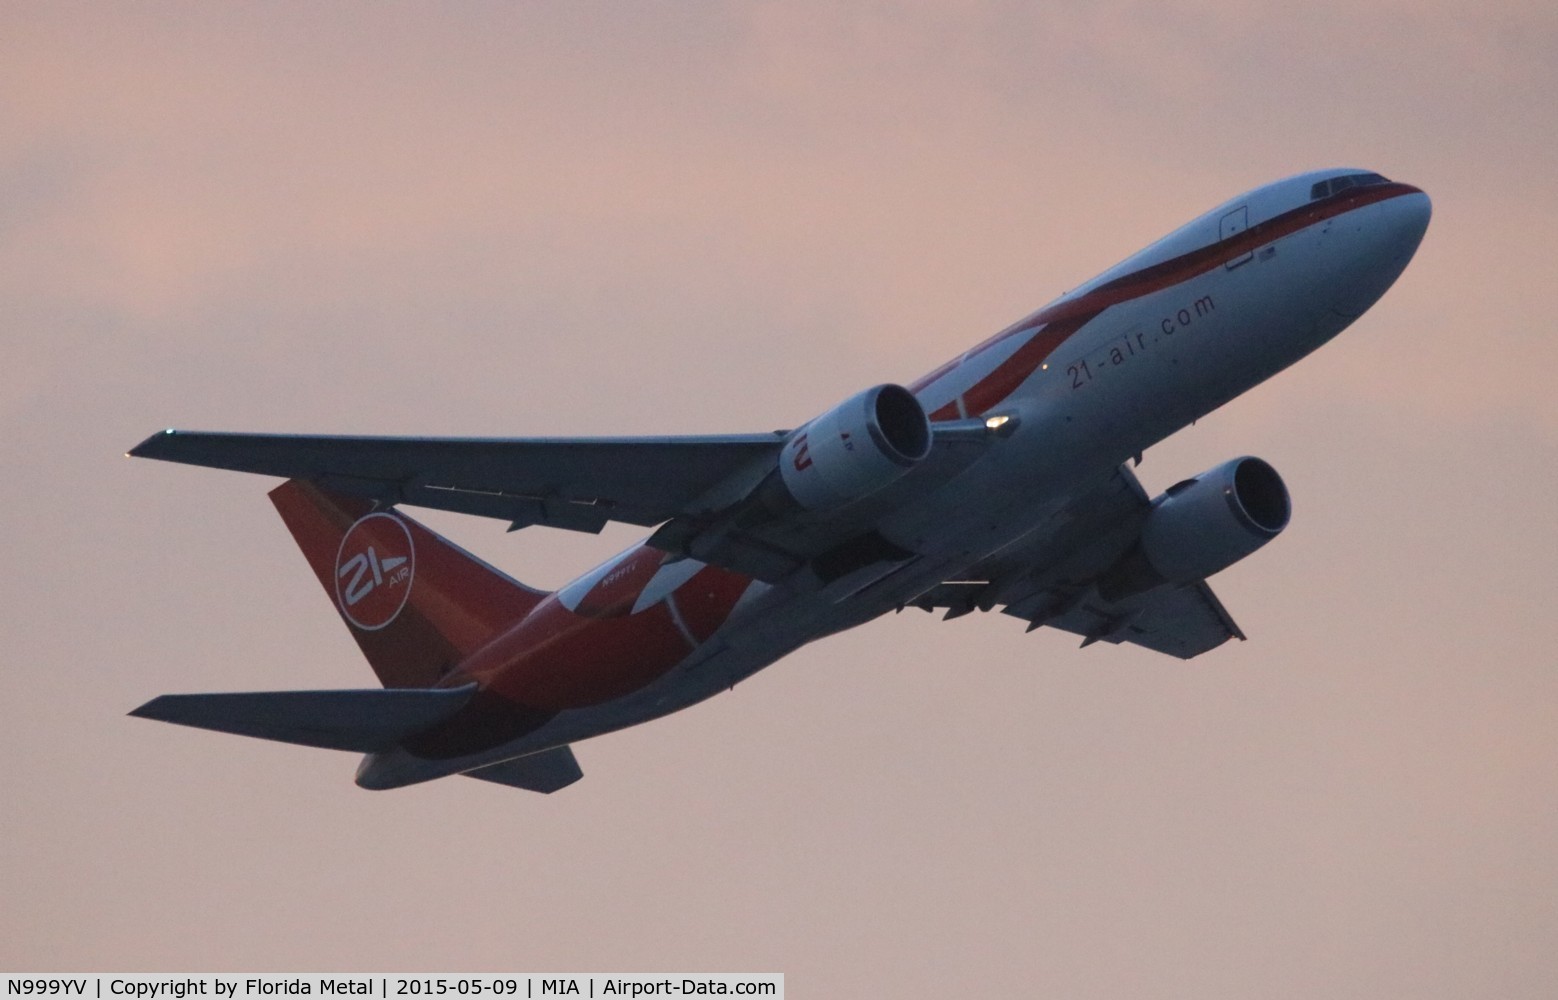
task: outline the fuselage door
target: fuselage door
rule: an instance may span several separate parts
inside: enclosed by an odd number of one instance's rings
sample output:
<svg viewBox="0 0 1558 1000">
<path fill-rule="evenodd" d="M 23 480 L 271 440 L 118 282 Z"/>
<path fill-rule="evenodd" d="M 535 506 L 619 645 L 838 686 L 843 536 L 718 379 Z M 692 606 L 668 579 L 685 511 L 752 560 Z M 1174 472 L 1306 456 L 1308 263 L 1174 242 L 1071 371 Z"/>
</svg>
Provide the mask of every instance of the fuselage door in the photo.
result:
<svg viewBox="0 0 1558 1000">
<path fill-rule="evenodd" d="M 1220 241 L 1227 241 L 1244 233 L 1248 228 L 1248 213 L 1247 206 L 1242 205 L 1223 216 L 1220 222 Z M 1253 250 L 1246 250 L 1245 252 L 1228 260 L 1224 266 L 1231 270 L 1249 261 L 1252 257 Z"/>
</svg>

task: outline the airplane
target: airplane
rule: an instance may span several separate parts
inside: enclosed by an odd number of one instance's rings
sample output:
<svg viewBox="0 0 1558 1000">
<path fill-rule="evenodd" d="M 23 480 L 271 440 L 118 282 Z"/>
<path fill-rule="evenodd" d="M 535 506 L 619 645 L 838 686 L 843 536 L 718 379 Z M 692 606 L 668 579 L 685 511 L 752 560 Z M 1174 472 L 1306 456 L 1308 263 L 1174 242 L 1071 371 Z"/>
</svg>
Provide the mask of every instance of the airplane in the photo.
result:
<svg viewBox="0 0 1558 1000">
<path fill-rule="evenodd" d="M 1229 200 L 906 386 L 884 383 L 858 393 L 791 431 L 711 436 L 571 438 L 354 437 L 160 431 L 128 455 L 285 478 L 269 497 L 383 686 L 374 689 L 162 695 L 129 714 L 206 729 L 364 754 L 355 783 L 383 790 L 454 774 L 549 793 L 583 776 L 571 744 L 666 715 L 710 698 L 807 643 L 906 608 L 944 611 L 946 617 L 991 610 L 1097 642 L 1128 643 L 1188 660 L 1243 634 L 1205 580 L 1275 538 L 1290 521 L 1290 494 L 1275 468 L 1257 457 L 1236 457 L 1150 498 L 1129 466 L 1144 450 L 1306 356 L 1354 322 L 1394 284 L 1419 247 L 1432 213 L 1426 193 L 1368 170 L 1330 169 L 1282 179 Z M 537 525 L 592 533 L 615 521 L 654 529 L 644 540 L 552 593 L 526 586 L 410 518 L 401 507 L 418 506 L 501 519 L 513 530 Z"/>
</svg>

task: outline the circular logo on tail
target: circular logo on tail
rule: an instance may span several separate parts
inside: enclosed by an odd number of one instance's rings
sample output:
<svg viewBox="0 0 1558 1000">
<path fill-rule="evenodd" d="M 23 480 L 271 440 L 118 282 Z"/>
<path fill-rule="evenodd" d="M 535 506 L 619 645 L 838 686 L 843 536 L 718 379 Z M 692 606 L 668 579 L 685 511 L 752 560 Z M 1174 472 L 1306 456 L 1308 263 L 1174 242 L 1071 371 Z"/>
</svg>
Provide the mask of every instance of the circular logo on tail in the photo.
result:
<svg viewBox="0 0 1558 1000">
<path fill-rule="evenodd" d="M 338 606 L 343 616 L 354 626 L 367 631 L 382 629 L 395 620 L 409 597 L 414 571 L 414 551 L 410 534 L 403 522 L 391 514 L 379 512 L 369 514 L 356 521 L 348 530 L 339 547 L 335 565 L 335 588 Z"/>
</svg>

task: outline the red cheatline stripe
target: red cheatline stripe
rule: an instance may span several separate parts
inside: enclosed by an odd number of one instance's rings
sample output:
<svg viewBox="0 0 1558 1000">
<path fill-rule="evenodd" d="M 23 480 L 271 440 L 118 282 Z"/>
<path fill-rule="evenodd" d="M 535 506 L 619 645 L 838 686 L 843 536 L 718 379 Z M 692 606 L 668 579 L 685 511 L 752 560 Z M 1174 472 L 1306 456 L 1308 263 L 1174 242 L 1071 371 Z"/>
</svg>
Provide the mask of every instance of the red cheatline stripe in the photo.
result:
<svg viewBox="0 0 1558 1000">
<path fill-rule="evenodd" d="M 1063 321 L 1051 323 L 1021 346 L 1013 355 L 963 395 L 965 412 L 972 416 L 981 414 L 997 405 L 1014 391 L 1057 348 L 1097 313 L 1090 313 L 1071 317 Z"/>
<path fill-rule="evenodd" d="M 1396 197 L 1422 193 L 1412 185 L 1393 183 L 1350 188 L 1330 197 L 1301 206 L 1265 221 L 1231 237 L 1118 278 L 1073 299 L 1066 299 L 1046 307 L 989 338 L 963 357 L 969 359 L 1012 337 L 1045 331 L 1023 346 L 964 395 L 966 412 L 973 417 L 998 404 L 1039 367 L 1067 338 L 1107 308 L 1181 283 L 1268 243 L 1356 209 Z M 908 386 L 917 394 L 957 368 L 955 363 L 943 366 Z M 951 419 L 938 416 L 949 409 L 956 412 L 955 402 L 931 415 L 933 419 Z"/>
</svg>

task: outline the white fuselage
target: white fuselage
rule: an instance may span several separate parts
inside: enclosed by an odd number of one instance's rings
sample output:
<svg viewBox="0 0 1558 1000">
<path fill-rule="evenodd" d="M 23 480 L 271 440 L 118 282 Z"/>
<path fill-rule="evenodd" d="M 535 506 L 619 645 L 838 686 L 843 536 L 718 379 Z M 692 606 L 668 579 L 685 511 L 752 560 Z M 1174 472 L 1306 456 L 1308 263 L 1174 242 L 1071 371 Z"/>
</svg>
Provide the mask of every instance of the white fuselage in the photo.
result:
<svg viewBox="0 0 1558 1000">
<path fill-rule="evenodd" d="M 1358 173 L 1332 169 L 1268 184 L 1215 208 L 968 352 L 911 387 L 933 421 L 1008 414 L 1018 427 L 962 471 L 889 511 L 875 526 L 883 538 L 915 554 L 908 560 L 874 565 L 826 583 L 804 570 L 779 584 L 751 583 L 722 626 L 680 663 L 648 686 L 605 704 L 564 712 L 518 741 L 468 758 L 428 762 L 399 751 L 369 756 L 358 779 L 377 788 L 423 779 L 570 743 L 666 714 L 722 691 L 805 643 L 878 617 L 1035 531 L 1064 503 L 1125 461 L 1320 347 L 1364 312 L 1398 277 L 1422 238 L 1431 209 L 1425 194 L 1401 184 L 1346 204 L 1313 196 L 1318 184 Z M 579 594 L 629 553 L 625 553 L 569 586 Z"/>
</svg>

